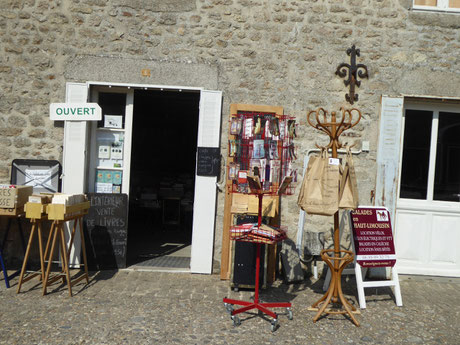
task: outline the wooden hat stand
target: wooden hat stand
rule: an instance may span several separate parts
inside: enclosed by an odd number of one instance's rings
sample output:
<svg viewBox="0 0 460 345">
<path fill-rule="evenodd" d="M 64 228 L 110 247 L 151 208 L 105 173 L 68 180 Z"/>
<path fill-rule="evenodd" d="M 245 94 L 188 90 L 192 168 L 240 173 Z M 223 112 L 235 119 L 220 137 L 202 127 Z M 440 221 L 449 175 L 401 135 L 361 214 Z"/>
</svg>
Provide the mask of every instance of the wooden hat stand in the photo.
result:
<svg viewBox="0 0 460 345">
<path fill-rule="evenodd" d="M 324 314 L 344 314 L 349 316 L 352 321 L 356 326 L 360 325 L 354 315 L 360 312 L 356 308 L 347 301 L 343 294 L 341 284 L 341 275 L 346 266 L 354 260 L 353 252 L 340 249 L 339 211 L 334 214 L 334 249 L 322 250 L 320 255 L 332 272 L 331 283 L 326 293 L 315 303 L 308 309 L 317 312 L 313 320 L 315 322 Z M 330 115 L 322 108 L 318 108 L 317 110 L 309 112 L 307 116 L 307 122 L 314 128 L 319 130 L 328 135 L 330 140 L 329 144 L 324 147 L 316 145 L 318 148 L 331 149 L 332 153 L 332 158 L 338 158 L 338 149 L 342 148 L 339 138 L 344 131 L 352 128 L 358 124 L 362 116 L 360 111 L 355 108 L 349 110 L 341 109 L 342 115 L 338 121 L 336 112 L 332 111 Z"/>
</svg>

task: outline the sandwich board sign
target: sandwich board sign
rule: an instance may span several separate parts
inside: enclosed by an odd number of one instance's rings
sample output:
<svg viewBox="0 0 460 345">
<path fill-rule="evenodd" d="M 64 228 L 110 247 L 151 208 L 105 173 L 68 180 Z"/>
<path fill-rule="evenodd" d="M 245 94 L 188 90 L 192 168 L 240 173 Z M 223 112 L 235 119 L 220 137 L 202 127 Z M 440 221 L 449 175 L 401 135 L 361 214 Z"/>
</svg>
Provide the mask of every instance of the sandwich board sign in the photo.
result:
<svg viewBox="0 0 460 345">
<path fill-rule="evenodd" d="M 360 207 L 350 213 L 353 232 L 353 237 L 356 261 L 361 267 L 393 267 L 396 262 L 396 256 L 390 219 L 390 215 L 387 209 L 383 208 L 362 208 Z"/>
<path fill-rule="evenodd" d="M 50 103 L 50 120 L 57 121 L 98 121 L 102 119 L 102 111 L 100 106 L 96 103 Z"/>
<path fill-rule="evenodd" d="M 393 286 L 397 306 L 402 306 L 402 300 L 398 274 L 395 266 L 396 260 L 396 256 L 391 223 L 390 213 L 386 207 L 362 206 L 350 212 L 350 225 L 353 235 L 353 243 L 355 254 L 355 271 L 357 286 L 360 308 L 366 308 L 364 288 L 369 287 L 376 287 Z M 366 269 L 370 267 L 391 267 L 392 271 L 392 279 L 380 281 L 363 281 L 362 267 Z"/>
</svg>

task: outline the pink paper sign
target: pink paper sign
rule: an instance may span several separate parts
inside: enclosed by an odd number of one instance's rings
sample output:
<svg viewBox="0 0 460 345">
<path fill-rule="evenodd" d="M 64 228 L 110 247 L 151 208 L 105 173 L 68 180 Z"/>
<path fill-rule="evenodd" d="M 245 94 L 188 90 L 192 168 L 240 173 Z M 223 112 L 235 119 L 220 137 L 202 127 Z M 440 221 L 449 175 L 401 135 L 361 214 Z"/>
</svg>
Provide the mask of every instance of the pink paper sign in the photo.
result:
<svg viewBox="0 0 460 345">
<path fill-rule="evenodd" d="M 363 267 L 393 267 L 396 262 L 396 257 L 391 224 L 389 211 L 385 208 L 372 208 L 360 207 L 350 213 L 355 251 L 356 257 L 356 261 Z"/>
</svg>

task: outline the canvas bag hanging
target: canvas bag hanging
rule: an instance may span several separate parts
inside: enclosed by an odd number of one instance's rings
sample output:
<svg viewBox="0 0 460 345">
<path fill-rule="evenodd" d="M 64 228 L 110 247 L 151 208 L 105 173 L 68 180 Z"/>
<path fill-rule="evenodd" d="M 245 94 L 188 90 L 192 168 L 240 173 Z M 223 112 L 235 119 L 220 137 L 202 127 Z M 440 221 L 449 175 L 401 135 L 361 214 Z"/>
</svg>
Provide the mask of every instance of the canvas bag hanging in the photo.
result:
<svg viewBox="0 0 460 345">
<path fill-rule="evenodd" d="M 298 204 L 303 210 L 309 214 L 324 215 L 332 215 L 338 211 L 339 197 L 339 187 L 340 173 L 338 160 L 329 158 L 326 150 L 322 150 L 321 155 L 317 156 L 312 156 L 309 161 L 299 195 Z"/>
<path fill-rule="evenodd" d="M 347 156 L 340 184 L 340 196 L 339 207 L 347 209 L 356 209 L 359 205 L 358 192 L 357 181 L 353 162 L 351 150 L 347 147 Z"/>
</svg>

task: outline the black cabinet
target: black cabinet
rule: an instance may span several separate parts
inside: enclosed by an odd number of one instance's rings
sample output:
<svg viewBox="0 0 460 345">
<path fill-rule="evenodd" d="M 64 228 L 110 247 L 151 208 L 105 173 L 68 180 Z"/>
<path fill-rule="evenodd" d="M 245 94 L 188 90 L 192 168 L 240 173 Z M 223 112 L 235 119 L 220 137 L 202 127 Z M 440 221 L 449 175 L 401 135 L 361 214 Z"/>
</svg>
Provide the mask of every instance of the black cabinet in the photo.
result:
<svg viewBox="0 0 460 345">
<path fill-rule="evenodd" d="M 255 243 L 238 241 L 234 241 L 234 254 L 232 276 L 232 281 L 231 285 L 233 289 L 237 290 L 240 288 L 255 288 L 256 265 L 257 251 L 257 244 Z M 266 283 L 265 277 L 266 269 L 265 261 L 266 255 L 266 245 L 261 243 L 260 263 L 259 282 L 260 286 L 265 287 Z M 237 225 L 248 223 L 257 223 L 257 216 L 238 216 L 236 220 Z"/>
</svg>

